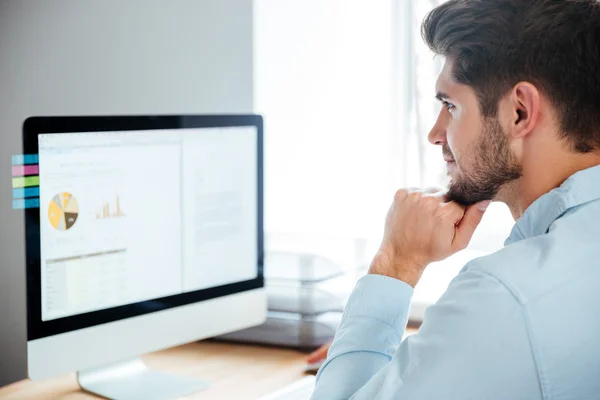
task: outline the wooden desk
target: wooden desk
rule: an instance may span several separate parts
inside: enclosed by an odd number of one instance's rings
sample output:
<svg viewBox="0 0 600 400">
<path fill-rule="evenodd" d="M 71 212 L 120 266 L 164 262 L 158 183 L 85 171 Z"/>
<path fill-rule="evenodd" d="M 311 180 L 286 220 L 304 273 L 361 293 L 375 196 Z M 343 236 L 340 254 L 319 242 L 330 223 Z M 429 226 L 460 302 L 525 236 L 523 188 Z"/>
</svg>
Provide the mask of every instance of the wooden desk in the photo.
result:
<svg viewBox="0 0 600 400">
<path fill-rule="evenodd" d="M 182 399 L 213 400 L 252 400 L 281 388 L 303 377 L 306 354 L 296 350 L 273 347 L 234 344 L 208 341 L 189 344 L 150 354 L 143 357 L 147 365 L 153 369 L 173 372 L 184 375 L 194 376 L 209 381 L 211 386 L 207 389 Z M 64 376 L 43 381 L 24 380 L 0 389 L 0 400 L 30 400 L 53 399 L 80 400 L 100 399 L 101 398 L 84 392 L 78 387 L 74 373 Z M 416 333 L 416 328 L 408 328 L 404 336 Z"/>
<path fill-rule="evenodd" d="M 283 387 L 303 377 L 306 354 L 299 351 L 279 348 L 223 343 L 207 341 L 194 343 L 150 354 L 143 358 L 147 365 L 154 369 L 173 372 L 184 375 L 194 376 L 209 381 L 211 385 L 208 389 L 183 398 L 203 400 L 254 399 Z M 76 382 L 74 374 L 42 381 L 23 380 L 0 389 L 0 400 L 30 400 L 53 399 L 82 400 L 100 399 L 101 398 L 81 391 Z"/>
</svg>

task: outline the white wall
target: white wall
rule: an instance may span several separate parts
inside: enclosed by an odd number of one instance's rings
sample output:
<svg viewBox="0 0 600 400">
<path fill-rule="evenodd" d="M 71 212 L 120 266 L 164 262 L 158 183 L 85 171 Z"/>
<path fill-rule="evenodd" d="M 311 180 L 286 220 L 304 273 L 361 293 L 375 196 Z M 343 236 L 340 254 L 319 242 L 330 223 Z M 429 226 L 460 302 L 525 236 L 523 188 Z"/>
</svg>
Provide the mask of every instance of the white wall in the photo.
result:
<svg viewBox="0 0 600 400">
<path fill-rule="evenodd" d="M 23 214 L 11 209 L 10 156 L 21 152 L 21 125 L 24 119 L 33 115 L 51 115 L 251 112 L 253 108 L 252 63 L 252 0 L 28 0 L 0 0 L 0 387 L 26 376 L 26 328 Z"/>
</svg>

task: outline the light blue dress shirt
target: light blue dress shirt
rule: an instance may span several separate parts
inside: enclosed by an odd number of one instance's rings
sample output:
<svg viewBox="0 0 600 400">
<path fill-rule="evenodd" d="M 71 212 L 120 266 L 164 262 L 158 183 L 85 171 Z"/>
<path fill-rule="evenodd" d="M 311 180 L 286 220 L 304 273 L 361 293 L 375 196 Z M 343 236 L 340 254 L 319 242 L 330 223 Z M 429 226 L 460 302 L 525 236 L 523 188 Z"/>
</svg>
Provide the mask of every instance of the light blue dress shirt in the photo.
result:
<svg viewBox="0 0 600 400">
<path fill-rule="evenodd" d="M 516 223 L 503 249 L 493 254 L 469 262 L 452 282 L 438 302 L 427 309 L 422 326 L 417 333 L 402 340 L 413 290 L 407 283 L 384 276 L 368 275 L 360 280 L 350 298 L 327 360 L 319 372 L 313 400 L 355 399 L 360 400 L 434 400 L 438 399 L 483 400 L 577 400 L 600 399 L 600 165 L 574 174 L 560 186 L 536 200 Z"/>
</svg>

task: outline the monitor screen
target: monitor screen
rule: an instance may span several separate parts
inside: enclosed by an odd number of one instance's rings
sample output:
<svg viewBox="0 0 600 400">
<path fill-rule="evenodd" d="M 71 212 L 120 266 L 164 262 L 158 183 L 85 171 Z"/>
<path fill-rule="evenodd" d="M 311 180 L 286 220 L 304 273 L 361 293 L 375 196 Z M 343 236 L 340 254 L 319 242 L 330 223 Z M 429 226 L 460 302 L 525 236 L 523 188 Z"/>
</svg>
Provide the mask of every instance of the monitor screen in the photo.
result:
<svg viewBox="0 0 600 400">
<path fill-rule="evenodd" d="M 40 238 L 41 320 L 48 321 L 104 309 L 250 280 L 257 278 L 257 129 L 253 126 L 231 127 L 39 134 L 38 139 L 40 190 L 39 232 Z"/>
</svg>

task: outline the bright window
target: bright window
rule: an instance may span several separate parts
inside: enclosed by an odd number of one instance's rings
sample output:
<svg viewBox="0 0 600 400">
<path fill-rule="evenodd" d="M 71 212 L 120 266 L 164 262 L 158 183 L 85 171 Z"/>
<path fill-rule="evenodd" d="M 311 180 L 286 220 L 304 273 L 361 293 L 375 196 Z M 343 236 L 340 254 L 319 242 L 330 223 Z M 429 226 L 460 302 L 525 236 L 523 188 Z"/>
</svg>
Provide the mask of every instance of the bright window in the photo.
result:
<svg viewBox="0 0 600 400">
<path fill-rule="evenodd" d="M 434 97 L 434 84 L 442 64 L 423 44 L 420 35 L 420 24 L 424 14 L 440 1 L 383 0 L 370 2 L 362 0 L 256 0 L 255 6 L 255 106 L 257 111 L 265 116 L 266 170 L 265 202 L 267 234 L 273 238 L 297 236 L 314 243 L 315 251 L 337 253 L 340 259 L 370 259 L 379 243 L 388 206 L 396 189 L 408 186 L 446 186 L 445 168 L 440 148 L 427 143 L 427 134 L 435 120 L 439 107 Z M 472 243 L 471 251 L 429 269 L 422 282 L 418 296 L 434 301 L 468 259 L 499 248 L 514 222 L 505 207 L 494 204 L 490 208 Z M 339 245 L 344 239 L 349 246 Z"/>
</svg>

